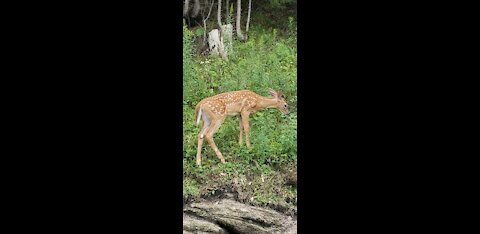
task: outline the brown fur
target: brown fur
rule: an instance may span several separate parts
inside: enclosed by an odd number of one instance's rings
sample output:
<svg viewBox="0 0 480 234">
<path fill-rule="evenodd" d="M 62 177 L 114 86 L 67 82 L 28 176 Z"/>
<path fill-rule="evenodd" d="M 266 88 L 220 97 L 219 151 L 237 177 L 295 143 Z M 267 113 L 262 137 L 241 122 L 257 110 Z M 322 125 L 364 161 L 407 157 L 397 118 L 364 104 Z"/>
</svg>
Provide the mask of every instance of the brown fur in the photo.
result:
<svg viewBox="0 0 480 234">
<path fill-rule="evenodd" d="M 210 145 L 215 152 L 218 158 L 224 163 L 225 161 L 221 153 L 213 140 L 213 135 L 218 129 L 224 121 L 227 115 L 231 116 L 240 114 L 240 131 L 239 144 L 242 145 L 242 141 L 243 131 L 245 131 L 245 135 L 247 147 L 251 148 L 249 137 L 249 115 L 254 112 L 268 108 L 274 108 L 279 109 L 283 114 L 288 114 L 288 106 L 280 90 L 276 92 L 270 89 L 271 98 L 261 96 L 249 90 L 242 90 L 223 93 L 201 100 L 197 105 L 195 109 L 195 121 L 200 120 L 203 115 L 209 120 L 209 124 L 202 124 L 202 128 L 198 136 L 197 155 L 197 165 L 200 166 L 201 162 L 201 148 L 203 143 L 204 137 L 206 137 Z M 201 116 L 199 116 L 201 110 Z"/>
</svg>

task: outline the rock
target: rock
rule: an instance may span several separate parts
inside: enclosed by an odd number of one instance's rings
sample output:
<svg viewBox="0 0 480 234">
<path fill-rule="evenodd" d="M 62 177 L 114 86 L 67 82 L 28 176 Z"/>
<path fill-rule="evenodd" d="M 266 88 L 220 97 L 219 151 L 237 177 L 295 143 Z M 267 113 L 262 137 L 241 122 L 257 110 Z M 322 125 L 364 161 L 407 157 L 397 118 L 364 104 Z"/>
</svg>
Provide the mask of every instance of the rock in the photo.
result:
<svg viewBox="0 0 480 234">
<path fill-rule="evenodd" d="M 228 199 L 225 199 L 214 202 L 207 202 L 193 203 L 184 210 L 190 215 L 195 216 L 208 221 L 204 222 L 210 222 L 214 225 L 218 224 L 225 231 L 237 233 L 296 233 L 296 221 L 293 221 L 290 217 L 273 210 L 247 205 Z M 211 226 L 210 230 L 218 230 Z M 186 225 L 184 219 L 184 231 Z"/>
<path fill-rule="evenodd" d="M 224 229 L 217 225 L 211 222 L 194 218 L 188 215 L 184 215 L 183 218 L 183 232 L 184 234 L 191 233 L 226 233 Z"/>
</svg>

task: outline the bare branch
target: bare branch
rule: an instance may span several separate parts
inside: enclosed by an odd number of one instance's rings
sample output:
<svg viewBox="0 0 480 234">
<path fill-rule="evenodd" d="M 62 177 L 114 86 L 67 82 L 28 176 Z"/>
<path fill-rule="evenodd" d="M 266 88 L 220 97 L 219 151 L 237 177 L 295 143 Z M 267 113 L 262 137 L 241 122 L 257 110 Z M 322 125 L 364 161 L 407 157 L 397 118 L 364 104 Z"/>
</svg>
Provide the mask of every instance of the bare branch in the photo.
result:
<svg viewBox="0 0 480 234">
<path fill-rule="evenodd" d="M 212 10 L 214 4 L 214 0 L 212 0 L 212 2 L 207 16 L 205 20 L 209 20 L 208 19 Z M 207 0 L 206 1 L 207 3 Z"/>
<path fill-rule="evenodd" d="M 214 0 L 212 0 L 208 14 L 206 18 L 205 17 L 203 21 L 204 27 L 204 42 L 203 42 L 205 46 L 206 38 L 207 29 L 206 26 L 206 22 L 208 19 L 212 10 L 214 4 Z M 208 3 L 208 0 L 205 0 L 207 6 Z"/>
</svg>

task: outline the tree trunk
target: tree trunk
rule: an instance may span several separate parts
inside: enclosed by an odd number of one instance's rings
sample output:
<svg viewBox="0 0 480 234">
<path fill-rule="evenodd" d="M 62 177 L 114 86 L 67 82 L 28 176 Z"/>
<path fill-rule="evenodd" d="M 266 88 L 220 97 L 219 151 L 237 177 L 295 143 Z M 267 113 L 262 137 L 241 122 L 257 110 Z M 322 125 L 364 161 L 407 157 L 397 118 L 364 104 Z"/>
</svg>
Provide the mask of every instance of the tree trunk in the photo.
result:
<svg viewBox="0 0 480 234">
<path fill-rule="evenodd" d="M 245 38 L 241 31 L 241 0 L 237 0 L 237 10 L 236 27 L 237 36 L 241 41 L 245 41 Z"/>
<path fill-rule="evenodd" d="M 232 24 L 226 24 L 228 25 L 223 25 L 222 37 L 224 46 L 226 53 L 226 54 L 231 55 L 233 52 L 233 28 Z"/>
<path fill-rule="evenodd" d="M 221 0 L 218 0 L 217 12 L 217 16 L 218 26 L 220 31 L 222 30 L 221 15 Z"/>
<path fill-rule="evenodd" d="M 226 24 L 230 24 L 229 11 L 229 0 L 226 0 L 226 4 L 225 6 L 226 12 L 225 10 L 226 14 L 225 16 L 226 18 Z"/>
<path fill-rule="evenodd" d="M 193 8 L 191 17 L 195 18 L 195 16 L 196 18 L 200 10 L 200 4 L 199 0 L 195 0 L 194 2 L 194 6 Z"/>
<path fill-rule="evenodd" d="M 248 34 L 249 28 L 250 19 L 251 9 L 251 0 L 249 0 L 248 16 L 247 17 L 246 31 Z"/>
<path fill-rule="evenodd" d="M 185 0 L 183 12 L 184 17 L 185 16 L 187 16 L 189 8 L 189 0 Z"/>
</svg>

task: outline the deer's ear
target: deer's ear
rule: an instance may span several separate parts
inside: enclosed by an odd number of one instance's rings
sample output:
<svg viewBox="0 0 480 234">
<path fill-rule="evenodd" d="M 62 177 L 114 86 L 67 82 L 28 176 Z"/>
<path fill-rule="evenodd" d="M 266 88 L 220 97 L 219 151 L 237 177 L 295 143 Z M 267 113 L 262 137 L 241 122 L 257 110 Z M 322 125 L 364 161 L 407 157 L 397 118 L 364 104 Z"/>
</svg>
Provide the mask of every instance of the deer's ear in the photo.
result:
<svg viewBox="0 0 480 234">
<path fill-rule="evenodd" d="M 282 97 L 282 91 L 280 88 L 277 94 L 279 96 L 277 97 Z"/>
<path fill-rule="evenodd" d="M 274 97 L 276 98 L 277 96 L 278 98 L 277 93 L 277 92 L 272 89 L 269 89 L 269 93 Z"/>
</svg>

